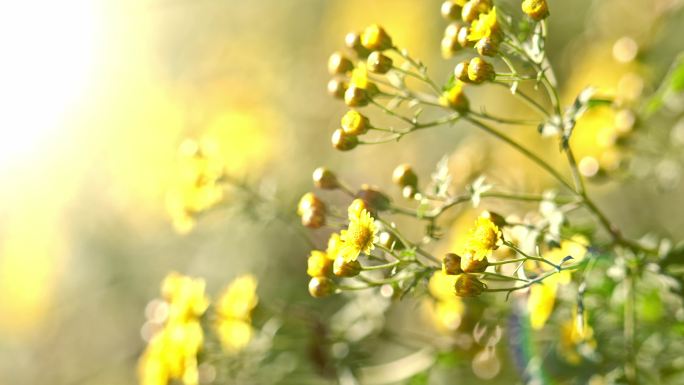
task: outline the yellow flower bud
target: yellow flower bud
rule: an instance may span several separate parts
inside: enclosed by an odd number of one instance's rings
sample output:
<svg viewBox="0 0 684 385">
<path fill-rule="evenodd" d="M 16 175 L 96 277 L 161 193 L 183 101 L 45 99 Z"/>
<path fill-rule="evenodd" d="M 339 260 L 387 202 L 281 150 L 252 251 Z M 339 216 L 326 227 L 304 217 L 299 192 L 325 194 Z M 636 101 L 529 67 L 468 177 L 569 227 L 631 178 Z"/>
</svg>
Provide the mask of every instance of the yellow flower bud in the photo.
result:
<svg viewBox="0 0 684 385">
<path fill-rule="evenodd" d="M 313 229 L 317 229 L 325 225 L 325 213 L 318 210 L 310 210 L 303 213 L 301 217 L 301 222 L 303 226 Z"/>
<path fill-rule="evenodd" d="M 312 277 L 323 277 L 328 275 L 331 271 L 331 266 L 332 262 L 323 251 L 313 250 L 307 260 L 307 274 Z"/>
<path fill-rule="evenodd" d="M 358 192 L 357 192 L 355 197 L 364 201 L 370 209 L 368 212 L 383 211 L 389 208 L 390 204 L 390 198 L 385 194 L 374 187 L 364 184 Z"/>
<path fill-rule="evenodd" d="M 334 78 L 328 82 L 327 87 L 328 93 L 332 96 L 339 99 L 343 99 L 345 95 L 345 91 L 346 91 L 348 87 L 347 83 L 343 80 Z"/>
<path fill-rule="evenodd" d="M 373 51 L 380 51 L 391 48 L 393 44 L 391 38 L 383 28 L 377 24 L 373 24 L 365 29 L 361 35 L 361 44 L 367 49 Z"/>
<path fill-rule="evenodd" d="M 457 37 L 459 32 L 465 25 L 464 23 L 457 21 L 451 23 L 446 27 L 444 32 L 444 36 Z"/>
<path fill-rule="evenodd" d="M 489 37 L 485 37 L 477 41 L 475 48 L 480 56 L 489 56 L 491 57 L 494 56 L 498 53 L 498 40 L 490 36 Z"/>
<path fill-rule="evenodd" d="M 333 272 L 336 276 L 341 277 L 353 277 L 357 275 L 362 271 L 360 263 L 356 260 L 346 261 L 343 256 L 338 256 L 335 260 L 333 264 Z"/>
<path fill-rule="evenodd" d="M 325 212 L 325 203 L 312 192 L 308 192 L 301 197 L 298 204 L 297 209 L 297 214 L 301 216 L 306 212 L 316 210 L 320 211 Z"/>
<path fill-rule="evenodd" d="M 444 92 L 439 101 L 443 106 L 448 107 L 460 112 L 464 112 L 468 110 L 469 106 L 469 102 L 463 91 L 463 83 L 457 80 L 455 85 L 449 90 Z"/>
<path fill-rule="evenodd" d="M 464 48 L 473 46 L 474 42 L 468 39 L 469 33 L 469 28 L 466 26 L 462 26 L 459 30 L 457 36 L 457 40 L 460 46 L 464 47 Z"/>
<path fill-rule="evenodd" d="M 454 69 L 454 74 L 455 78 L 463 82 L 468 82 L 470 81 L 468 75 L 468 67 L 469 63 L 468 61 L 464 61 L 457 64 Z"/>
<path fill-rule="evenodd" d="M 549 16 L 548 4 L 546 0 L 524 0 L 522 3 L 522 8 L 523 12 L 536 21 L 540 21 Z"/>
<path fill-rule="evenodd" d="M 495 73 L 492 65 L 488 63 L 480 57 L 476 57 L 471 59 L 468 66 L 468 77 L 471 82 L 477 84 L 494 79 Z"/>
<path fill-rule="evenodd" d="M 345 46 L 347 47 L 356 53 L 358 57 L 365 57 L 370 53 L 361 43 L 361 38 L 359 34 L 355 32 L 349 32 L 345 37 Z"/>
<path fill-rule="evenodd" d="M 395 168 L 392 175 L 392 179 L 395 184 L 401 187 L 408 186 L 416 186 L 418 181 L 418 177 L 409 164 L 401 164 Z"/>
<path fill-rule="evenodd" d="M 345 92 L 344 96 L 344 100 L 346 105 L 352 107 L 359 107 L 366 106 L 369 102 L 369 98 L 368 94 L 366 90 L 356 85 L 352 84 Z"/>
<path fill-rule="evenodd" d="M 481 260 L 475 260 L 471 254 L 465 254 L 461 259 L 461 264 L 460 264 L 462 272 L 471 273 L 479 273 L 484 272 L 489 264 L 487 258 L 485 257 Z"/>
<path fill-rule="evenodd" d="M 478 296 L 483 292 L 486 287 L 486 285 L 474 276 L 469 274 L 461 274 L 458 278 L 455 284 L 455 292 L 457 296 L 464 297 L 474 297 Z"/>
<path fill-rule="evenodd" d="M 444 257 L 442 261 L 442 269 L 445 275 L 458 275 L 463 273 L 463 270 L 461 268 L 461 257 L 456 254 L 452 253 L 447 253 Z"/>
<path fill-rule="evenodd" d="M 457 2 L 451 0 L 447 0 L 442 3 L 441 10 L 441 14 L 445 19 L 450 20 L 456 20 L 460 17 L 461 13 L 462 4 L 458 4 Z"/>
<path fill-rule="evenodd" d="M 324 277 L 313 277 L 309 282 L 308 289 L 311 296 L 316 298 L 320 298 L 328 296 L 334 293 L 336 288 L 334 283 L 331 279 Z"/>
<path fill-rule="evenodd" d="M 331 171 L 323 167 L 319 167 L 314 170 L 312 177 L 314 184 L 317 188 L 324 189 L 335 189 L 339 187 L 339 183 L 335 174 Z"/>
<path fill-rule="evenodd" d="M 391 233 L 387 231 L 381 231 L 378 236 L 378 244 L 379 244 L 387 249 L 393 250 L 396 249 L 401 249 L 404 247 L 399 240 L 397 240 L 395 236 Z"/>
<path fill-rule="evenodd" d="M 367 57 L 367 67 L 369 71 L 375 73 L 380 74 L 384 74 L 388 72 L 392 67 L 393 63 L 392 59 L 378 51 L 374 51 Z"/>
<path fill-rule="evenodd" d="M 501 215 L 491 211 L 484 211 L 481 215 L 481 217 L 489 219 L 492 223 L 494 223 L 497 227 L 501 229 L 507 225 L 507 222 L 505 218 Z"/>
<path fill-rule="evenodd" d="M 492 5 L 490 0 L 470 0 L 463 5 L 461 15 L 463 21 L 470 23 L 477 19 L 481 13 L 488 12 Z"/>
<path fill-rule="evenodd" d="M 330 74 L 333 75 L 344 74 L 350 71 L 354 68 L 352 61 L 339 52 L 335 52 L 329 57 L 328 64 L 328 69 Z"/>
<path fill-rule="evenodd" d="M 462 48 L 459 42 L 458 43 L 457 35 L 449 35 L 445 34 L 441 41 L 441 51 L 443 58 L 447 59 L 453 56 Z"/>
<path fill-rule="evenodd" d="M 357 111 L 353 110 L 349 110 L 344 115 L 341 120 L 341 127 L 345 134 L 350 135 L 361 135 L 367 132 L 370 127 L 368 118 Z"/>
<path fill-rule="evenodd" d="M 346 134 L 341 128 L 337 128 L 334 132 L 331 139 L 332 144 L 335 149 L 342 151 L 348 151 L 354 149 L 358 144 L 358 138 L 355 136 Z"/>
</svg>

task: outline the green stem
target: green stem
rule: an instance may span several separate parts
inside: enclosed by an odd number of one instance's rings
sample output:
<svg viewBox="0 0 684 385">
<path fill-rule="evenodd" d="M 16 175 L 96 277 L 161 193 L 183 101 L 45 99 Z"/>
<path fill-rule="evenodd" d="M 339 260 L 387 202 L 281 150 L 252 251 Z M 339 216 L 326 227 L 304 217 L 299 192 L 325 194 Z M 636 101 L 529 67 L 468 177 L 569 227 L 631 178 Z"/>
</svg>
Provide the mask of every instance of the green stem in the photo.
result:
<svg viewBox="0 0 684 385">
<path fill-rule="evenodd" d="M 575 191 L 571 185 L 552 167 L 545 161 L 540 158 L 529 150 L 512 139 L 480 121 L 465 115 L 465 119 L 492 135 L 505 142 L 515 148 L 516 150 L 524 155 L 539 166 L 546 171 L 565 187 L 574 192 Z"/>
<path fill-rule="evenodd" d="M 492 272 L 483 272 L 482 275 L 486 277 L 494 277 L 507 280 L 521 281 L 526 283 L 530 281 L 525 279 L 524 279 L 506 275 L 496 273 Z"/>
<path fill-rule="evenodd" d="M 395 261 L 391 262 L 385 264 L 369 266 L 362 266 L 362 270 L 366 271 L 379 270 L 395 267 L 401 263 L 400 259 Z"/>
<path fill-rule="evenodd" d="M 471 110 L 468 113 L 482 119 L 484 119 L 503 124 L 516 125 L 538 125 L 540 121 L 524 120 L 520 120 L 504 118 L 494 116 L 485 112 L 478 112 Z"/>
<path fill-rule="evenodd" d="M 522 262 L 526 261 L 528 259 L 525 257 L 520 257 L 522 258 L 518 258 L 500 261 L 493 261 L 489 262 L 490 267 L 491 266 L 495 266 L 508 264 Z"/>
<path fill-rule="evenodd" d="M 399 54 L 403 58 L 411 64 L 415 68 L 419 71 L 421 80 L 425 82 L 435 91 L 437 95 L 440 95 L 442 91 L 431 78 L 427 75 L 426 68 L 415 60 L 409 55 L 403 51 L 396 47 L 393 47 L 392 50 Z"/>
<path fill-rule="evenodd" d="M 531 260 L 538 261 L 552 266 L 555 270 L 560 272 L 562 270 L 562 266 L 556 264 L 540 256 L 532 256 L 526 253 L 520 249 L 512 243 L 504 240 L 504 244 L 521 255 L 523 255 L 526 259 Z"/>
</svg>

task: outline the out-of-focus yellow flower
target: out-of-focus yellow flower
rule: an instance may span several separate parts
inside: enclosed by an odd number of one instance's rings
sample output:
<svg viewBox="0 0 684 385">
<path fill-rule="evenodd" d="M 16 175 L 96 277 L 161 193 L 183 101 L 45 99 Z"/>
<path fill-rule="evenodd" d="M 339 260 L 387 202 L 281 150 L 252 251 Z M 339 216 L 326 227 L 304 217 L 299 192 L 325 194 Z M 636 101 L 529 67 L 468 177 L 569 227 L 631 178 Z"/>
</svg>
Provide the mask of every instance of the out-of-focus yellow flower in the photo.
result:
<svg viewBox="0 0 684 385">
<path fill-rule="evenodd" d="M 493 7 L 489 12 L 480 14 L 477 20 L 474 21 L 470 27 L 467 39 L 470 41 L 477 41 L 483 38 L 491 37 L 495 37 L 499 30 L 499 27 L 496 12 L 496 7 Z"/>
<path fill-rule="evenodd" d="M 324 251 L 313 250 L 307 260 L 307 274 L 312 277 L 316 277 L 327 276 L 330 272 L 333 260 L 330 259 Z"/>
<path fill-rule="evenodd" d="M 235 353 L 241 351 L 248 345 L 252 338 L 254 332 L 251 323 L 242 320 L 234 319 L 225 319 L 217 323 L 216 328 L 222 344 L 225 350 Z"/>
<path fill-rule="evenodd" d="M 244 275 L 237 278 L 227 287 L 219 298 L 216 305 L 216 311 L 221 317 L 228 318 L 236 318 L 247 319 L 251 317 L 251 313 L 258 302 L 258 296 L 256 295 L 257 281 L 253 275 Z"/>
<path fill-rule="evenodd" d="M 429 292 L 435 299 L 440 300 L 448 300 L 454 298 L 456 298 L 454 294 L 454 286 L 457 279 L 457 275 L 449 275 L 445 274 L 442 270 L 437 270 L 431 277 L 428 283 L 428 288 Z"/>
<path fill-rule="evenodd" d="M 212 207 L 223 199 L 223 187 L 220 183 L 220 179 L 224 176 L 224 167 L 215 142 L 208 140 L 197 141 L 192 139 L 187 139 L 180 145 L 178 164 L 178 172 L 174 186 L 170 189 L 167 195 L 167 210 L 171 216 L 177 230 L 182 233 L 188 232 L 194 225 L 194 216 L 199 213 Z"/>
<path fill-rule="evenodd" d="M 199 317 L 205 312 L 209 305 L 209 300 L 205 293 L 206 282 L 200 278 L 195 278 L 182 275 L 176 272 L 172 272 L 167 275 L 163 281 L 161 287 L 162 295 L 169 305 L 169 321 L 184 321 Z"/>
<path fill-rule="evenodd" d="M 369 84 L 368 72 L 365 63 L 361 62 L 352 72 L 350 79 L 350 84 L 362 89 L 367 89 Z"/>
<path fill-rule="evenodd" d="M 540 285 L 533 285 L 530 289 L 530 293 L 528 299 L 527 306 L 530 317 L 530 323 L 532 328 L 536 330 L 542 329 L 553 310 L 558 287 L 557 276 L 554 275 L 545 279 Z"/>
<path fill-rule="evenodd" d="M 360 253 L 364 253 L 368 254 L 374 248 L 374 244 L 377 240 L 377 234 L 378 230 L 369 212 L 365 208 L 359 211 L 349 209 L 349 218 L 350 222 L 347 229 L 342 231 L 340 237 L 343 243 L 340 255 L 344 257 L 345 261 L 352 261 L 357 259 Z"/>
<path fill-rule="evenodd" d="M 162 385 L 173 379 L 181 380 L 185 385 L 198 385 L 197 355 L 203 346 L 204 336 L 199 320 L 209 306 L 209 301 L 204 292 L 205 284 L 202 279 L 189 277 L 173 272 L 166 277 L 162 284 L 162 295 L 169 306 L 169 313 L 161 329 L 156 334 L 152 336 L 146 349 L 140 359 L 138 367 L 139 380 L 141 385 Z"/>
<path fill-rule="evenodd" d="M 502 243 L 502 232 L 488 217 L 480 216 L 476 221 L 475 227 L 470 230 L 464 249 L 464 255 L 469 255 L 475 260 L 482 260 L 490 256 L 493 250 L 497 249 Z"/>
<path fill-rule="evenodd" d="M 251 324 L 251 314 L 258 302 L 258 297 L 256 293 L 257 285 L 257 281 L 255 277 L 251 275 L 244 275 L 237 278 L 227 287 L 219 298 L 216 305 L 216 310 L 218 318 L 216 324 L 216 329 L 224 349 L 233 353 L 238 352 L 245 348 L 251 340 L 253 334 L 253 330 Z"/>
<path fill-rule="evenodd" d="M 343 243 L 340 237 L 340 233 L 332 233 L 330 236 L 327 244 L 326 255 L 330 259 L 334 261 L 342 250 Z"/>
<path fill-rule="evenodd" d="M 568 363 L 575 364 L 579 364 L 581 360 L 581 356 L 578 351 L 579 346 L 584 346 L 590 350 L 596 349 L 596 340 L 594 339 L 593 330 L 589 324 L 586 312 L 581 319 L 577 316 L 577 309 L 574 309 L 572 318 L 567 320 L 561 325 L 560 332 L 560 338 L 558 348 L 560 354 Z"/>
<path fill-rule="evenodd" d="M 527 303 L 527 308 L 530 315 L 530 319 L 531 327 L 536 330 L 542 329 L 553 311 L 556 296 L 559 285 L 563 285 L 568 284 L 571 280 L 571 271 L 564 270 L 547 278 L 539 285 L 533 285 L 530 289 L 530 293 Z M 561 241 L 561 247 L 552 249 L 545 253 L 543 257 L 556 264 L 561 263 L 564 258 L 571 255 L 575 261 L 581 261 L 585 256 L 587 252 L 587 240 L 581 236 L 574 236 L 573 239 Z"/>
<path fill-rule="evenodd" d="M 437 270 L 431 277 L 428 284 L 428 289 L 433 299 L 426 299 L 425 306 L 429 317 L 439 331 L 448 332 L 457 329 L 460 325 L 463 313 L 465 309 L 464 305 L 460 298 L 456 297 L 454 293 L 454 288 L 457 276 L 444 274 L 441 270 Z"/>
</svg>

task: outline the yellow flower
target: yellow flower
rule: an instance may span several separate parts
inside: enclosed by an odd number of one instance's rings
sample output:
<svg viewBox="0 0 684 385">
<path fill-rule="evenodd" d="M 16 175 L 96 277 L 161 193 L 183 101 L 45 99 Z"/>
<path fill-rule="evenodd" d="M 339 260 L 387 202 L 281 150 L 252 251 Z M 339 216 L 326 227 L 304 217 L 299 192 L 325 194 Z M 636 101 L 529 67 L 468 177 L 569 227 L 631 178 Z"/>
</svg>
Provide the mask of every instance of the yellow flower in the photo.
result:
<svg viewBox="0 0 684 385">
<path fill-rule="evenodd" d="M 374 248 L 374 244 L 377 240 L 377 227 L 374 222 L 374 220 L 366 209 L 362 209 L 359 211 L 349 211 L 349 218 L 350 222 L 347 230 L 342 230 L 340 237 L 343 243 L 340 255 L 344 257 L 345 261 L 351 261 L 356 260 L 361 253 L 368 254 Z"/>
<path fill-rule="evenodd" d="M 365 63 L 360 63 L 352 72 L 350 79 L 350 84 L 362 89 L 367 89 L 369 82 L 368 74 Z"/>
<path fill-rule="evenodd" d="M 251 317 L 251 312 L 258 303 L 258 296 L 256 295 L 257 281 L 253 275 L 249 274 L 236 278 L 224 291 L 217 301 L 216 310 L 221 317 L 228 318 L 234 318 L 247 319 Z"/>
<path fill-rule="evenodd" d="M 493 250 L 496 250 L 503 242 L 501 230 L 487 217 L 480 216 L 477 220 L 475 227 L 470 230 L 464 249 L 464 254 L 469 255 L 475 260 L 482 260 L 490 256 Z"/>
<path fill-rule="evenodd" d="M 248 345 L 252 338 L 253 334 L 253 329 L 251 323 L 242 320 L 232 319 L 226 319 L 218 322 L 216 328 L 222 344 L 225 350 L 233 353 L 241 351 Z"/>
<path fill-rule="evenodd" d="M 335 260 L 341 251 L 343 243 L 340 237 L 340 234 L 336 233 L 332 233 L 329 239 L 327 244 L 326 255 L 330 260 Z"/>
<path fill-rule="evenodd" d="M 578 347 L 583 345 L 590 350 L 596 349 L 596 341 L 593 335 L 593 330 L 588 322 L 588 317 L 585 311 L 581 320 L 577 315 L 577 309 L 574 309 L 572 318 L 565 321 L 561 326 L 558 348 L 560 355 L 564 357 L 566 361 L 572 364 L 579 364 L 581 360 L 581 356 L 578 352 Z"/>
<path fill-rule="evenodd" d="M 223 187 L 220 183 L 220 179 L 224 176 L 224 167 L 216 144 L 208 140 L 199 141 L 188 139 L 180 145 L 177 174 L 175 182 L 168 192 L 166 199 L 167 210 L 170 215 L 177 230 L 182 233 L 189 231 L 195 225 L 193 216 L 212 207 L 223 199 L 224 191 Z"/>
<path fill-rule="evenodd" d="M 370 212 L 369 205 L 362 199 L 356 198 L 358 199 L 354 199 L 348 208 L 348 217 L 350 221 L 354 218 L 358 217 L 363 209 L 369 212 Z"/>
<path fill-rule="evenodd" d="M 169 305 L 169 322 L 189 320 L 193 318 L 199 317 L 205 312 L 209 305 L 209 300 L 205 293 L 206 282 L 200 278 L 194 278 L 182 275 L 176 272 L 170 272 L 164 279 L 161 286 L 162 295 Z"/>
<path fill-rule="evenodd" d="M 454 288 L 457 276 L 444 274 L 441 270 L 437 270 L 431 277 L 428 284 L 428 289 L 433 299 L 428 299 L 426 302 L 428 314 L 433 321 L 438 330 L 445 332 L 452 331 L 458 328 L 461 322 L 462 316 L 465 309 L 463 302 L 454 293 Z"/>
<path fill-rule="evenodd" d="M 199 320 L 208 307 L 208 299 L 204 292 L 205 284 L 203 280 L 185 276 L 175 273 L 170 273 L 164 280 L 162 284 L 162 294 L 169 307 L 169 314 L 161 328 L 156 334 L 152 336 L 146 349 L 139 361 L 138 370 L 139 381 L 141 385 L 165 385 L 172 379 L 180 380 L 186 385 L 198 385 L 197 354 L 203 348 L 204 336 Z"/>
<path fill-rule="evenodd" d="M 328 258 L 327 254 L 321 251 L 313 250 L 310 255 L 307 261 L 307 274 L 312 277 L 316 277 L 327 276 L 330 272 L 332 264 L 332 260 Z"/>
<path fill-rule="evenodd" d="M 449 275 L 445 274 L 442 270 L 438 270 L 433 273 L 428 283 L 428 291 L 435 299 L 440 300 L 447 300 L 455 298 L 454 289 L 455 283 L 458 277 L 455 275 Z"/>
<path fill-rule="evenodd" d="M 235 279 L 224 291 L 217 302 L 216 307 L 218 318 L 215 326 L 220 340 L 225 350 L 233 353 L 238 352 L 245 348 L 251 340 L 253 333 L 251 322 L 251 314 L 258 302 L 258 297 L 256 293 L 257 285 L 257 279 L 252 275 L 244 275 Z"/>
<path fill-rule="evenodd" d="M 567 284 L 571 281 L 571 271 L 564 270 L 547 278 L 539 285 L 535 285 L 530 288 L 530 293 L 527 303 L 527 308 L 530 315 L 530 319 L 531 327 L 536 330 L 542 329 L 553 311 L 556 296 L 559 286 Z M 581 261 L 587 253 L 586 240 L 583 236 L 575 236 L 570 240 L 565 240 L 561 242 L 561 247 L 550 250 L 542 256 L 555 264 L 560 264 L 565 257 L 572 256 L 575 262 Z"/>
<path fill-rule="evenodd" d="M 530 292 L 527 303 L 527 306 L 530 318 L 530 325 L 534 330 L 538 330 L 542 329 L 553 311 L 558 284 L 556 275 L 546 278 L 540 285 L 534 285 L 530 288 Z"/>
<path fill-rule="evenodd" d="M 477 41 L 483 38 L 496 36 L 499 30 L 499 26 L 496 14 L 496 7 L 494 7 L 487 13 L 483 13 L 479 15 L 478 19 L 474 21 L 470 27 L 467 39 L 470 41 Z"/>
</svg>

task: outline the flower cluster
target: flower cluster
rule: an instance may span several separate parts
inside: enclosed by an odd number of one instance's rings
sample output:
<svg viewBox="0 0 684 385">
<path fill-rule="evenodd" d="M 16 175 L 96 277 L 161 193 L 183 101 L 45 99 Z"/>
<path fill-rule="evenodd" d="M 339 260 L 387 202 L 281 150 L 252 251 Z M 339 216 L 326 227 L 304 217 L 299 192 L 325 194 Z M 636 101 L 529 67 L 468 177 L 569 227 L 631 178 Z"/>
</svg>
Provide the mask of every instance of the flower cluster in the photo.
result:
<svg viewBox="0 0 684 385">
<path fill-rule="evenodd" d="M 205 331 L 201 323 L 211 304 L 205 290 L 206 283 L 203 279 L 186 276 L 173 272 L 166 276 L 161 285 L 162 299 L 153 301 L 148 306 L 148 323 L 144 326 L 149 338 L 148 344 L 139 361 L 138 372 L 140 385 L 165 385 L 174 381 L 179 381 L 186 385 L 196 385 L 200 383 L 199 364 L 199 355 L 205 344 Z M 216 315 L 215 331 L 226 350 L 233 353 L 243 350 L 252 339 L 251 313 L 258 301 L 256 294 L 256 279 L 249 274 L 238 278 L 229 285 L 214 306 Z"/>
<path fill-rule="evenodd" d="M 159 322 L 159 328 L 150 339 L 147 347 L 140 359 L 139 370 L 140 384 L 145 385 L 164 385 L 173 380 L 180 380 L 186 385 L 197 385 L 199 381 L 197 354 L 201 350 L 204 340 L 204 334 L 200 322 L 200 318 L 205 312 L 209 305 L 209 300 L 205 293 L 205 284 L 204 280 L 181 275 L 177 273 L 170 273 L 163 281 L 161 290 L 164 302 L 156 305 L 160 309 L 155 309 L 155 313 L 162 312 Z"/>
<path fill-rule="evenodd" d="M 221 180 L 224 176 L 224 166 L 217 147 L 216 143 L 208 140 L 202 140 L 186 139 L 179 147 L 178 172 L 176 182 L 167 195 L 167 209 L 172 218 L 175 228 L 182 233 L 186 233 L 194 227 L 197 215 L 217 204 L 224 198 L 224 187 Z"/>
</svg>

